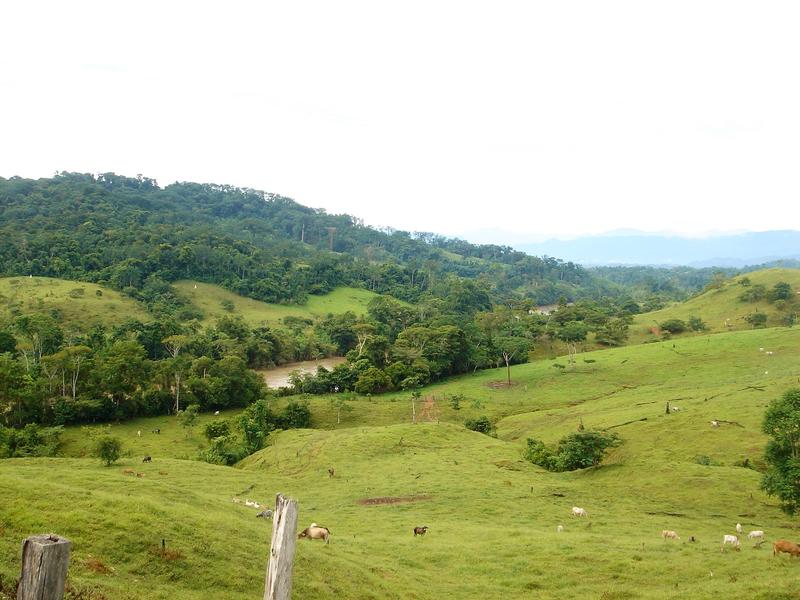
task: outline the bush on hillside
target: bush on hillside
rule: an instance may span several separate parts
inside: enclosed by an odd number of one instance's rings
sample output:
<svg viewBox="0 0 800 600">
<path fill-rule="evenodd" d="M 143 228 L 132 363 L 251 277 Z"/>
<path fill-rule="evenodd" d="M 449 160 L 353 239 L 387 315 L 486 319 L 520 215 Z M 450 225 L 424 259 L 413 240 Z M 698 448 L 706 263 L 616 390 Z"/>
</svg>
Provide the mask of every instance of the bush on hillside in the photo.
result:
<svg viewBox="0 0 800 600">
<path fill-rule="evenodd" d="M 482 433 L 490 436 L 494 430 L 494 427 L 490 419 L 485 415 L 472 420 L 467 420 L 465 423 L 465 427 L 470 430 Z"/>
<path fill-rule="evenodd" d="M 763 299 L 766 297 L 767 291 L 765 286 L 761 284 L 756 284 L 749 287 L 738 296 L 738 300 L 745 302 L 755 302 Z"/>
<path fill-rule="evenodd" d="M 781 300 L 790 300 L 792 297 L 792 289 L 790 284 L 786 282 L 779 282 L 767 293 L 767 299 L 771 302 L 775 302 Z"/>
<path fill-rule="evenodd" d="M 692 331 L 706 331 L 708 328 L 707 324 L 699 317 L 695 316 L 691 316 L 688 320 L 687 324 Z"/>
<path fill-rule="evenodd" d="M 767 321 L 767 314 L 758 312 L 760 313 L 752 313 L 746 316 L 745 317 L 745 321 L 750 324 L 754 328 L 762 328 L 766 327 Z"/>
<path fill-rule="evenodd" d="M 94 450 L 95 456 L 99 458 L 104 462 L 105 466 L 109 466 L 118 460 L 121 455 L 122 449 L 122 444 L 120 439 L 116 437 L 108 435 L 104 435 L 96 439 Z"/>
<path fill-rule="evenodd" d="M 670 319 L 659 324 L 660 329 L 669 333 L 674 334 L 685 332 L 687 329 L 687 324 L 683 320 L 679 319 Z"/>
<path fill-rule="evenodd" d="M 585 430 L 567 435 L 559 441 L 555 448 L 549 448 L 539 440 L 528 438 L 527 447 L 523 455 L 525 459 L 548 470 L 557 472 L 570 471 L 599 465 L 609 449 L 620 445 L 621 441 L 617 434 L 593 430 Z"/>
<path fill-rule="evenodd" d="M 230 425 L 228 421 L 222 420 L 208 422 L 204 429 L 204 436 L 210 441 L 216 438 L 226 436 L 230 434 Z"/>
</svg>

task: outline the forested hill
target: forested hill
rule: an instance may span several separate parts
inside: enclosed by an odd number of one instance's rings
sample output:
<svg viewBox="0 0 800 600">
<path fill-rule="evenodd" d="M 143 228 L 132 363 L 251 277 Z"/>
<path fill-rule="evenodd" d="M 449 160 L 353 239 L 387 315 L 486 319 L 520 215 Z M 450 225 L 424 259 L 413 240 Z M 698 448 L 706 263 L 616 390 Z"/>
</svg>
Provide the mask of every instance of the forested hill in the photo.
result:
<svg viewBox="0 0 800 600">
<path fill-rule="evenodd" d="M 131 291 L 187 278 L 219 284 L 237 293 L 270 302 L 303 302 L 308 294 L 324 293 L 340 285 L 355 285 L 411 301 L 443 284 L 477 286 L 499 298 L 514 296 L 540 303 L 554 303 L 558 298 L 596 295 L 598 282 L 578 265 L 547 257 L 533 257 L 506 246 L 477 245 L 432 234 L 373 229 L 350 215 L 328 215 L 324 210 L 305 207 L 288 198 L 254 190 L 212 184 L 176 183 L 162 188 L 146 177 L 129 178 L 113 174 L 61 173 L 46 179 L 0 178 L 0 275 L 37 275 L 104 283 Z"/>
</svg>

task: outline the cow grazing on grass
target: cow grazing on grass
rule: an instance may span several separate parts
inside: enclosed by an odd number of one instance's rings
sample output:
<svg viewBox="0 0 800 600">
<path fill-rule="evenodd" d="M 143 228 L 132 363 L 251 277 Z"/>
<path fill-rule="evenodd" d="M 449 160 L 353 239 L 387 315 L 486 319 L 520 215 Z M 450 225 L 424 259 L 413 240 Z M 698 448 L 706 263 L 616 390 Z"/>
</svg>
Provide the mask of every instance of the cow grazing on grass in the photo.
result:
<svg viewBox="0 0 800 600">
<path fill-rule="evenodd" d="M 588 517 L 588 513 L 585 509 L 578 507 L 572 507 L 572 511 L 571 512 L 573 516 L 582 517 Z"/>
<path fill-rule="evenodd" d="M 773 556 L 777 556 L 781 552 L 790 554 L 790 557 L 795 556 L 795 557 L 800 556 L 800 546 L 792 542 L 785 540 L 779 540 L 773 543 Z"/>
<path fill-rule="evenodd" d="M 423 526 L 421 527 L 415 527 L 413 528 L 413 532 L 414 536 L 421 535 L 425 535 L 426 531 L 427 532 L 428 528 L 427 526 Z"/>
<path fill-rule="evenodd" d="M 725 551 L 724 550 L 725 545 L 730 544 L 734 547 L 737 551 L 740 550 L 740 543 L 738 537 L 734 535 L 729 535 L 727 534 L 723 536 L 723 540 L 721 548 L 721 551 Z"/>
<path fill-rule="evenodd" d="M 148 463 L 152 462 L 152 457 L 149 455 L 145 455 L 142 461 L 144 463 Z"/>
<path fill-rule="evenodd" d="M 675 531 L 671 530 L 662 530 L 661 535 L 664 540 L 669 539 L 677 539 L 679 540 L 680 538 Z"/>
<path fill-rule="evenodd" d="M 742 534 L 743 532 L 743 528 L 741 524 L 739 523 L 737 523 L 735 528 L 738 534 Z"/>
<path fill-rule="evenodd" d="M 750 539 L 759 539 L 763 541 L 764 535 L 764 531 L 762 530 L 753 530 L 748 533 L 747 537 Z"/>
<path fill-rule="evenodd" d="M 315 523 L 312 523 L 311 525 L 298 534 L 298 538 L 319 539 L 323 539 L 327 545 L 329 543 L 329 537 L 331 533 L 327 527 L 319 526 Z"/>
<path fill-rule="evenodd" d="M 558 525 L 557 528 L 557 532 L 560 533 L 564 531 L 564 529 L 563 525 Z"/>
<path fill-rule="evenodd" d="M 266 509 L 256 514 L 257 519 L 258 518 L 268 518 L 272 517 L 273 513 L 271 509 Z"/>
</svg>

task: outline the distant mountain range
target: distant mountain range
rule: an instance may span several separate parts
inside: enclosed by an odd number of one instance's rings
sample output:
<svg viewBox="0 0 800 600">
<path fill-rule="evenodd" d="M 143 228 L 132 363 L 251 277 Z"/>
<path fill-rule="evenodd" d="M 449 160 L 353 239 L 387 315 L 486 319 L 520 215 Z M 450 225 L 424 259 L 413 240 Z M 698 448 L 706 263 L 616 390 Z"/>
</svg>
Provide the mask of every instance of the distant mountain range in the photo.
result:
<svg viewBox="0 0 800 600">
<path fill-rule="evenodd" d="M 609 234 L 583 237 L 570 240 L 552 240 L 536 243 L 517 243 L 512 245 L 517 249 L 533 255 L 547 255 L 589 266 L 602 265 L 643 265 L 709 267 L 713 266 L 737 268 L 785 260 L 800 260 L 800 231 L 782 230 L 725 235 L 705 238 L 689 238 L 642 233 Z"/>
</svg>

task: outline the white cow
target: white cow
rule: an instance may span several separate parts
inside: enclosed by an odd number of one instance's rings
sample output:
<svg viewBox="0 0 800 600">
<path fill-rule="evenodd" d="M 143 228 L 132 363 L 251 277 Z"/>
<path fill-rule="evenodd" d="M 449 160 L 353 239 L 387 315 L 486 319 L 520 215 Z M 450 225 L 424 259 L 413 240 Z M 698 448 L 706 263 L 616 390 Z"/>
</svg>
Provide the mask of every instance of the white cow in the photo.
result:
<svg viewBox="0 0 800 600">
<path fill-rule="evenodd" d="M 677 539 L 679 540 L 680 538 L 676 532 L 672 530 L 662 530 L 662 538 L 667 539 Z"/>
<path fill-rule="evenodd" d="M 754 530 L 750 532 L 749 532 L 747 537 L 750 539 L 759 539 L 763 540 L 764 536 L 764 531 L 762 530 Z"/>
<path fill-rule="evenodd" d="M 743 533 L 743 529 L 741 524 L 739 523 L 737 523 L 735 528 L 738 534 L 739 532 L 739 534 Z"/>
<path fill-rule="evenodd" d="M 740 543 L 738 537 L 734 535 L 725 534 L 723 537 L 723 542 L 721 548 L 722 551 L 724 551 L 724 545 L 731 544 L 736 550 L 740 550 Z"/>
<path fill-rule="evenodd" d="M 557 528 L 557 532 L 563 532 L 564 528 L 563 525 L 558 525 Z"/>
<path fill-rule="evenodd" d="M 588 513 L 585 509 L 578 507 L 573 506 L 575 507 L 572 507 L 572 514 L 573 516 L 582 517 L 588 517 Z"/>
</svg>

